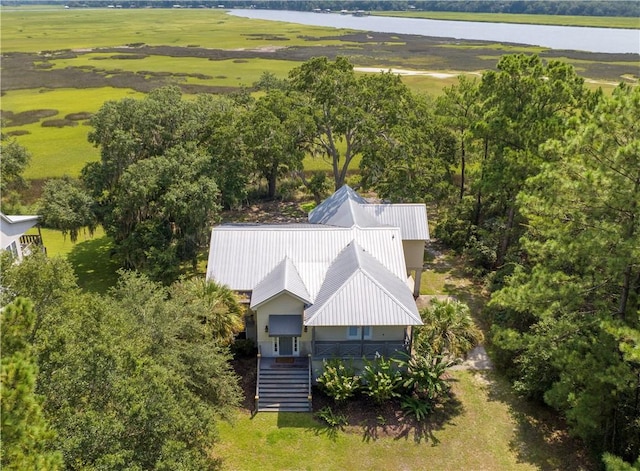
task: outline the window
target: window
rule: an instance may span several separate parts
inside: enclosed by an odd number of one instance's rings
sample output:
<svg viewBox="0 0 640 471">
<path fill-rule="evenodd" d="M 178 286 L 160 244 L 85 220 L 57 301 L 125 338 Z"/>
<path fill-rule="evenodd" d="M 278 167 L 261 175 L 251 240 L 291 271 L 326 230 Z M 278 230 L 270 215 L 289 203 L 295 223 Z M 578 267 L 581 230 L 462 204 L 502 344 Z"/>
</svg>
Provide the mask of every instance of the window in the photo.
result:
<svg viewBox="0 0 640 471">
<path fill-rule="evenodd" d="M 352 340 L 360 340 L 361 338 L 368 339 L 372 338 L 372 326 L 348 326 L 347 329 L 347 339 Z"/>
<path fill-rule="evenodd" d="M 293 337 L 293 352 L 294 354 L 298 353 L 298 337 Z"/>
</svg>

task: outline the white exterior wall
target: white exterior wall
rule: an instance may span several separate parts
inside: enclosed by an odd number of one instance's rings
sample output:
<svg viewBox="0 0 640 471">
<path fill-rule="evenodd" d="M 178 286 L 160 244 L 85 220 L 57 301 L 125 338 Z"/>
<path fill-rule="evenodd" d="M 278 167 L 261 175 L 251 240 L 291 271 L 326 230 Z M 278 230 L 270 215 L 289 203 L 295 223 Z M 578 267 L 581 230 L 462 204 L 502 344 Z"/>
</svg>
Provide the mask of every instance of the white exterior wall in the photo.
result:
<svg viewBox="0 0 640 471">
<path fill-rule="evenodd" d="M 302 317 L 304 309 L 304 304 L 299 300 L 286 293 L 283 293 L 266 302 L 256 310 L 256 324 L 258 345 L 263 356 L 274 356 L 273 345 L 274 341 L 274 337 L 269 337 L 269 333 L 264 331 L 268 323 L 270 315 L 294 314 L 298 314 Z M 304 356 L 311 352 L 311 329 L 306 332 L 303 330 L 302 334 L 299 340 L 299 355 Z"/>
<path fill-rule="evenodd" d="M 402 243 L 406 266 L 408 270 L 422 268 L 424 264 L 425 241 L 421 240 L 403 240 Z"/>
</svg>

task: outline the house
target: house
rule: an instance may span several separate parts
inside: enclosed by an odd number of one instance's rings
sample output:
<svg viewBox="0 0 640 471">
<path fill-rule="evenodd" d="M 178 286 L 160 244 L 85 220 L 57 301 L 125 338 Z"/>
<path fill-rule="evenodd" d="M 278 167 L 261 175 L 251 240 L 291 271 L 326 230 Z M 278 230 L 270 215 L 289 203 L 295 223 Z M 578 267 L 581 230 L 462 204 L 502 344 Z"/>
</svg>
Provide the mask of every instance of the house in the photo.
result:
<svg viewBox="0 0 640 471">
<path fill-rule="evenodd" d="M 283 391 L 299 390 L 299 404 L 289 404 L 287 410 L 307 410 L 311 383 L 322 370 L 323 360 L 330 358 L 349 358 L 357 365 L 364 358 L 373 358 L 378 355 L 391 357 L 410 348 L 412 327 L 422 324 L 413 295 L 419 285 L 425 242 L 429 239 L 425 205 L 371 204 L 346 185 L 309 213 L 309 223 L 276 225 L 252 224 L 228 224 L 213 228 L 206 278 L 228 286 L 244 296 L 248 305 L 247 337 L 255 340 L 259 349 L 258 410 L 283 410 Z M 409 275 L 415 272 L 417 284 Z"/>
<path fill-rule="evenodd" d="M 42 238 L 38 227 L 39 235 L 25 235 L 26 232 L 33 227 L 38 225 L 39 220 L 39 216 L 35 215 L 6 215 L 0 212 L 0 249 L 10 251 L 16 261 L 21 261 L 25 256 L 29 255 L 36 250 L 44 250 L 42 243 Z"/>
</svg>

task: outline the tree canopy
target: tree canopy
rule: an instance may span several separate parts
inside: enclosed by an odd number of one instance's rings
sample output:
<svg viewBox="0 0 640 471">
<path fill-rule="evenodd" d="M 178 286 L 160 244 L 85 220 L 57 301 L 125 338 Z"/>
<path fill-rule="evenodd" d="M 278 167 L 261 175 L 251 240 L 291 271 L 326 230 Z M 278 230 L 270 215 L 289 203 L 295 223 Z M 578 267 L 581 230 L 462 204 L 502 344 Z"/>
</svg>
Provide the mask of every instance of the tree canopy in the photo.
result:
<svg viewBox="0 0 640 471">
<path fill-rule="evenodd" d="M 27 459 L 34 451 L 43 450 L 36 459 L 53 463 L 50 467 L 27 466 L 28 461 L 11 461 L 25 465 L 7 469 L 55 469 L 63 458 L 65 469 L 218 469 L 219 464 L 209 455 L 217 437 L 216 422 L 229 416 L 240 395 L 237 378 L 229 363 L 228 334 L 237 328 L 237 320 L 227 320 L 231 325 L 212 329 L 202 321 L 201 303 L 214 306 L 221 319 L 232 319 L 237 313 L 237 301 L 229 293 L 219 296 L 212 293 L 225 292 L 220 287 L 210 286 L 205 297 L 179 282 L 171 291 L 139 274 L 123 272 L 119 284 L 106 296 L 79 292 L 74 282 L 71 266 L 61 260 L 30 256 L 26 264 L 9 266 L 3 279 L 6 295 L 32 295 L 36 315 L 30 314 L 31 304 L 18 300 L 3 310 L 2 346 L 3 350 L 3 469 L 7 460 Z M 49 429 L 39 417 L 39 400 L 32 394 L 34 383 Z M 23 375 L 11 375 L 11 365 L 22 365 Z M 49 276 L 55 270 L 64 281 L 58 282 Z M 22 355 L 22 363 L 16 363 L 13 353 Z M 31 280 L 29 287 L 21 282 L 26 276 Z M 36 317 L 40 319 L 37 331 L 33 326 Z M 50 287 L 57 294 L 48 297 Z M 219 305 L 213 301 L 217 297 L 223 299 Z M 228 308 L 235 314 L 225 314 Z"/>
</svg>

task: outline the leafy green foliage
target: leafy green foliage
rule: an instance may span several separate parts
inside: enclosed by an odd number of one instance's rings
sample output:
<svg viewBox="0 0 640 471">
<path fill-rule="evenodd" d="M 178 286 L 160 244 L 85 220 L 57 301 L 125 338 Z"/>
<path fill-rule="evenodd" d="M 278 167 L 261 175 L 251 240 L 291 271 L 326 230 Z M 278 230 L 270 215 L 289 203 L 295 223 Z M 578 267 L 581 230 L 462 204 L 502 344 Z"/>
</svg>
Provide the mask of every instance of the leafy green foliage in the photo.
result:
<svg viewBox="0 0 640 471">
<path fill-rule="evenodd" d="M 323 372 L 317 379 L 317 381 L 325 392 L 336 401 L 341 402 L 352 398 L 360 389 L 360 377 L 356 375 L 355 370 L 347 365 L 340 359 L 325 359 L 323 362 Z"/>
<path fill-rule="evenodd" d="M 16 298 L 11 304 L 4 306 L 0 314 L 2 328 L 1 333 L 1 346 L 2 354 L 0 378 L 2 386 L 1 391 L 1 405 L 2 447 L 0 453 L 0 462 L 3 469 L 18 471 L 28 469 L 53 470 L 62 469 L 62 456 L 57 452 L 50 451 L 49 447 L 55 436 L 43 413 L 42 406 L 42 398 L 35 394 L 35 385 L 38 373 L 35 357 L 29 340 L 35 320 L 32 303 L 24 298 Z"/>
<path fill-rule="evenodd" d="M 374 399 L 376 403 L 380 404 L 392 398 L 400 397 L 399 387 L 402 380 L 401 374 L 395 366 L 393 360 L 378 356 L 373 361 L 365 360 L 365 364 L 362 373 L 363 392 Z"/>
<path fill-rule="evenodd" d="M 75 243 L 82 228 L 86 228 L 92 236 L 97 224 L 97 220 L 93 210 L 93 199 L 82 187 L 80 183 L 66 176 L 65 178 L 48 180 L 45 184 L 42 195 L 40 212 L 44 226 L 60 230 L 65 237 L 69 233 L 71 241 Z"/>
<path fill-rule="evenodd" d="M 225 298 L 212 288 L 203 292 L 178 285 L 169 297 L 169 290 L 138 274 L 122 272 L 119 284 L 106 296 L 81 293 L 76 289 L 70 266 L 56 259 L 28 257 L 23 264 L 3 268 L 3 282 L 10 292 L 29 293 L 34 297 L 39 328 L 25 326 L 39 369 L 37 392 L 44 398 L 43 409 L 57 435 L 51 442 L 50 447 L 61 452 L 68 469 L 209 469 L 217 469 L 218 464 L 211 458 L 210 451 L 217 438 L 216 424 L 220 418 L 228 418 L 241 397 L 237 379 L 229 363 L 231 356 L 226 346 L 228 329 L 212 329 L 196 306 L 211 306 L 224 317 Z M 14 283 L 25 279 L 31 280 L 25 288 Z"/>
<path fill-rule="evenodd" d="M 640 369 L 637 352 L 639 335 L 640 249 L 640 139 L 640 91 L 621 85 L 610 98 L 602 98 L 592 112 L 586 111 L 562 139 L 548 143 L 543 150 L 555 156 L 557 163 L 542 165 L 540 174 L 528 180 L 526 188 L 518 197 L 520 209 L 529 222 L 522 244 L 527 258 L 507 277 L 504 288 L 492 295 L 494 343 L 502 358 L 513 363 L 512 374 L 518 389 L 542 400 L 565 414 L 573 431 L 598 450 L 610 452 L 627 460 L 635 460 L 640 447 L 637 392 Z"/>
<path fill-rule="evenodd" d="M 448 383 L 444 377 L 446 370 L 457 363 L 457 361 L 448 359 L 442 355 L 416 355 L 410 356 L 405 354 L 403 358 L 395 360 L 402 372 L 402 387 L 411 394 L 415 394 L 418 398 L 432 402 L 438 399 L 442 395 L 448 392 L 450 388 Z"/>
<path fill-rule="evenodd" d="M 317 412 L 316 411 L 315 416 L 323 421 L 330 427 L 334 429 L 338 429 L 348 425 L 348 421 L 346 417 L 342 414 L 335 414 L 331 407 L 326 406 Z"/>
<path fill-rule="evenodd" d="M 401 407 L 407 414 L 411 415 L 419 422 L 424 421 L 429 415 L 432 411 L 433 407 L 432 403 L 413 397 L 404 397 L 401 402 Z"/>
<path fill-rule="evenodd" d="M 26 183 L 22 176 L 22 174 L 28 165 L 31 157 L 28 151 L 13 138 L 8 137 L 4 133 L 0 133 L 0 155 L 2 155 L 2 159 L 0 159 L 0 192 L 4 198 L 9 190 L 14 190 L 25 187 Z"/>
<path fill-rule="evenodd" d="M 469 307 L 465 304 L 456 300 L 440 300 L 434 299 L 429 306 L 421 310 L 420 314 L 424 325 L 416 328 L 414 340 L 415 348 L 420 355 L 427 356 L 438 356 L 442 355 L 454 358 L 460 358 L 483 340 L 483 335 L 472 319 Z"/>
</svg>

